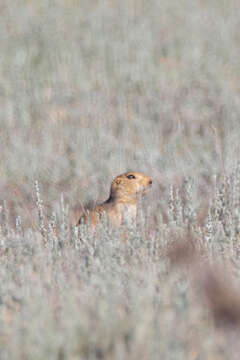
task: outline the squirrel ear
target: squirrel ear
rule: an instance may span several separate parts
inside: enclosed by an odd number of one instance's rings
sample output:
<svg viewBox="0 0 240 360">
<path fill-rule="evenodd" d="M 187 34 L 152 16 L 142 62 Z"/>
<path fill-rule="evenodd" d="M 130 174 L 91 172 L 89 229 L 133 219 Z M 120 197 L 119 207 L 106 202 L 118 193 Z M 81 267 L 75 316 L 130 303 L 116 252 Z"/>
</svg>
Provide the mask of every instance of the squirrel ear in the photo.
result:
<svg viewBox="0 0 240 360">
<path fill-rule="evenodd" d="M 122 182 L 121 181 L 120 179 L 116 179 L 115 183 L 118 185 Z"/>
</svg>

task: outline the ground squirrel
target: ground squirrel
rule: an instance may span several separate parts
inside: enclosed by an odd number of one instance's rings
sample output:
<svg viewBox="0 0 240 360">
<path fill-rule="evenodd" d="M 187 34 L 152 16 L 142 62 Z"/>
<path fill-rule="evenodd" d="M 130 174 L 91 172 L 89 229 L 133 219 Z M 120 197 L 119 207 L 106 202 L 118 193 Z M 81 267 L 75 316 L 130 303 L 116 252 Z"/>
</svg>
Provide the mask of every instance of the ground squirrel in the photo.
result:
<svg viewBox="0 0 240 360">
<path fill-rule="evenodd" d="M 126 220 L 127 222 L 131 222 L 136 219 L 137 211 L 137 205 L 139 196 L 144 195 L 146 190 L 152 185 L 152 180 L 150 177 L 138 172 L 128 172 L 123 174 L 116 177 L 111 184 L 110 195 L 108 199 L 104 203 L 97 205 L 94 209 L 90 210 L 88 215 L 87 214 L 82 215 L 78 221 L 78 225 L 82 223 L 86 223 L 88 216 L 90 223 L 93 227 L 101 221 L 101 216 L 105 212 L 109 219 L 111 225 L 115 224 L 120 225 Z"/>
</svg>

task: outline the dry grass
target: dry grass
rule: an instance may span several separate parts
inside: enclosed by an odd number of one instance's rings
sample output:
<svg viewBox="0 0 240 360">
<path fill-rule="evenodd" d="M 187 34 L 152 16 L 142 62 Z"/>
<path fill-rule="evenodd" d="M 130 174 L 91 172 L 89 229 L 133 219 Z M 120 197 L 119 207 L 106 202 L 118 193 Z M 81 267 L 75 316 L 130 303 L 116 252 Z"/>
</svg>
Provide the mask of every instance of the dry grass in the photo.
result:
<svg viewBox="0 0 240 360">
<path fill-rule="evenodd" d="M 74 1 L 3 1 L 1 5 L 0 38 L 0 174 L 0 359 L 6 359 L 147 359 L 238 359 L 239 311 L 239 255 L 240 211 L 239 118 L 240 114 L 239 91 L 239 7 L 236 1 L 157 1 Z M 78 230 L 72 226 L 86 204 L 100 202 L 107 197 L 111 180 L 128 169 L 150 174 L 154 181 L 153 191 L 144 201 L 136 228 L 129 228 L 124 242 L 120 233 L 103 223 L 93 237 L 86 226 Z M 223 281 L 221 275 L 226 266 L 227 272 Z"/>
</svg>

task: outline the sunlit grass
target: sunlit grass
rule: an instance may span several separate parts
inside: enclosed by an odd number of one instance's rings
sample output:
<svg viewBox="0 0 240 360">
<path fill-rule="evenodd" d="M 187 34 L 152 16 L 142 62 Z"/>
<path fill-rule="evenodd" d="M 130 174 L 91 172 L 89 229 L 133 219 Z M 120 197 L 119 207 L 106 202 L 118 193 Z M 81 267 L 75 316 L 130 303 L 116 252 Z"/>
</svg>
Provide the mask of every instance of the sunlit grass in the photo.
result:
<svg viewBox="0 0 240 360">
<path fill-rule="evenodd" d="M 239 354 L 237 341 L 239 321 L 238 293 L 231 289 L 239 282 L 239 229 L 240 224 L 239 121 L 239 7 L 236 1 L 178 1 L 61 1 L 18 1 L 2 1 L 0 19 L 0 160 L 0 260 L 0 359 L 7 359 L 198 359 L 217 359 L 220 353 L 231 359 Z M 153 177 L 153 190 L 143 201 L 143 212 L 139 217 L 136 228 L 128 229 L 123 236 L 119 229 L 111 230 L 104 222 L 94 235 L 85 226 L 74 228 L 83 206 L 106 200 L 112 178 L 127 170 L 141 171 Z M 229 273 L 229 288 L 219 284 L 211 272 L 221 275 L 222 267 Z M 222 298 L 222 302 L 215 301 L 218 296 Z"/>
</svg>

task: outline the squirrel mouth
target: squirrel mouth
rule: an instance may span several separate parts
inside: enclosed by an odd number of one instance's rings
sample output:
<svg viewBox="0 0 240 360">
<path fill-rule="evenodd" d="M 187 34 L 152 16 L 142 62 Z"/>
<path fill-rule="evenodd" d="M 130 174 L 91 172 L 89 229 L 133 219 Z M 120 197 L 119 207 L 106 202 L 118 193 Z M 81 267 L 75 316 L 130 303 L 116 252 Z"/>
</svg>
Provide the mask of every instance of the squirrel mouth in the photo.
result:
<svg viewBox="0 0 240 360">
<path fill-rule="evenodd" d="M 141 192 L 142 195 L 144 195 L 148 193 L 152 186 L 152 184 L 149 184 L 148 187 L 143 188 L 143 190 Z"/>
</svg>

